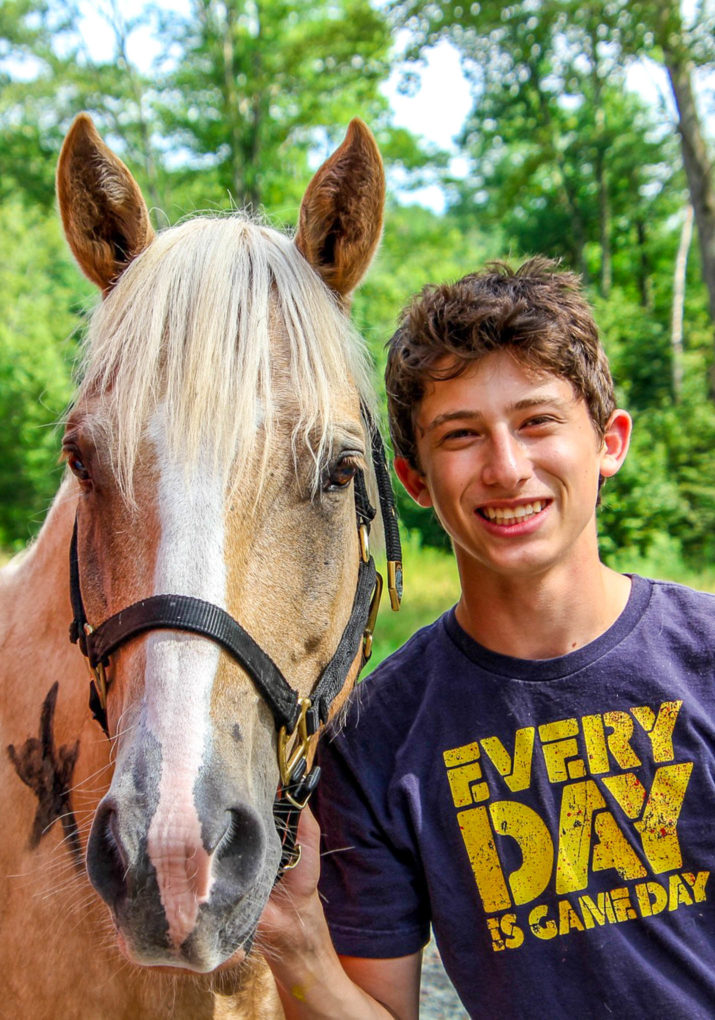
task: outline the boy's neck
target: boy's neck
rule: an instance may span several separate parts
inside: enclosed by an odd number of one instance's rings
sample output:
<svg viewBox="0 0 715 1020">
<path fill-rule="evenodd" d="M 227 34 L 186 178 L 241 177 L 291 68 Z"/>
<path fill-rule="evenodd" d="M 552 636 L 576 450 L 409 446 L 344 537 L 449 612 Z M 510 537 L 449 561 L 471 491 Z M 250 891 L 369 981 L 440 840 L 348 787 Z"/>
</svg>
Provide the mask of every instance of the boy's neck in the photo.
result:
<svg viewBox="0 0 715 1020">
<path fill-rule="evenodd" d="M 522 659 L 547 659 L 564 655 L 586 645 L 604 633 L 622 613 L 630 593 L 630 579 L 613 571 L 596 559 L 575 569 L 573 562 L 552 568 L 542 576 L 505 577 L 486 571 L 460 570 L 462 593 L 457 609 L 457 619 L 462 628 L 484 647 L 499 653 Z"/>
</svg>

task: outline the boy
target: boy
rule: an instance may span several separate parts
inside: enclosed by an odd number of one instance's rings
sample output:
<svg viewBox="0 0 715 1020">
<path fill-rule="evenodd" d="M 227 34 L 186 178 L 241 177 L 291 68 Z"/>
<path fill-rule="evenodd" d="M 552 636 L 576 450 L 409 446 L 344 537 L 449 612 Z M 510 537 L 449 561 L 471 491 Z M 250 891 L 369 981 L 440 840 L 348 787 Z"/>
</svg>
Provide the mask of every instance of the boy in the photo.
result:
<svg viewBox="0 0 715 1020">
<path fill-rule="evenodd" d="M 715 751 L 713 712 L 713 598 L 681 587 L 617 574 L 599 560 L 595 517 L 600 485 L 618 471 L 627 453 L 632 421 L 616 406 L 607 360 L 576 278 L 544 259 L 532 259 L 514 273 L 499 264 L 450 286 L 426 288 L 406 310 L 390 346 L 386 379 L 396 472 L 419 505 L 433 507 L 453 542 L 462 589 L 457 607 L 420 632 L 360 686 L 341 733 L 323 741 L 316 812 L 324 832 L 321 891 L 339 963 L 330 944 L 315 886 L 318 864 L 315 832 L 306 818 L 301 834 L 306 859 L 285 884 L 291 899 L 271 902 L 265 920 L 278 955 L 272 962 L 288 1017 L 417 1017 L 421 952 L 432 925 L 447 970 L 471 1016 L 513 1018 L 549 1010 L 561 1017 L 715 1016 L 715 922 L 709 878 L 714 857 Z"/>
</svg>

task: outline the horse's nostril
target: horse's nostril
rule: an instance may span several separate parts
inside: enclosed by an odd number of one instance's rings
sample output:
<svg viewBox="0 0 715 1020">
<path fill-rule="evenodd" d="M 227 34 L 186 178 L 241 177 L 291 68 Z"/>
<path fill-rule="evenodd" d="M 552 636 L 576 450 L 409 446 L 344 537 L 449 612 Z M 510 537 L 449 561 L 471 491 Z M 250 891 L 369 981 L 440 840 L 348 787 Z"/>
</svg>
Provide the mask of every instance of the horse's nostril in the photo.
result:
<svg viewBox="0 0 715 1020">
<path fill-rule="evenodd" d="M 127 866 L 126 855 L 119 836 L 116 808 L 110 803 L 104 803 L 98 810 L 93 823 L 87 850 L 87 866 L 91 882 L 106 902 L 115 909 L 127 892 L 126 880 Z"/>
<path fill-rule="evenodd" d="M 235 895 L 240 895 L 255 879 L 263 864 L 265 856 L 265 831 L 259 816 L 248 807 L 235 807 L 227 811 L 227 825 L 216 846 L 213 857 L 213 875 L 222 885 L 232 887 Z"/>
</svg>

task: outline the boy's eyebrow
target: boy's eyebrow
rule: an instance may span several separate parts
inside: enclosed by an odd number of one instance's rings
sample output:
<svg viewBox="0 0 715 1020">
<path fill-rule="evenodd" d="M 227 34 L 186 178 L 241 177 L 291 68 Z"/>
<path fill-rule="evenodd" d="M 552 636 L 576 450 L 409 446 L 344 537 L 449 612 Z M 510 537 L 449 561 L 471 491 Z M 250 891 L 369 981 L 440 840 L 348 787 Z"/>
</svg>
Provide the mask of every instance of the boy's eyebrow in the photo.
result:
<svg viewBox="0 0 715 1020">
<path fill-rule="evenodd" d="M 553 394 L 545 393 L 526 397 L 508 406 L 507 412 L 526 410 L 546 405 L 556 410 L 565 411 L 571 403 Z M 472 409 L 458 409 L 438 415 L 425 427 L 421 429 L 423 435 L 427 434 L 445 423 L 456 420 L 465 421 L 483 421 L 483 415 L 481 411 Z"/>
<path fill-rule="evenodd" d="M 546 393 L 544 394 L 537 394 L 523 399 L 510 406 L 509 410 L 523 410 L 532 408 L 538 406 L 548 405 L 557 410 L 565 411 L 573 401 L 566 400 L 553 394 Z"/>
<path fill-rule="evenodd" d="M 480 411 L 460 410 L 456 410 L 438 415 L 425 427 L 420 429 L 423 435 L 427 434 L 444 423 L 456 420 L 481 420 L 483 416 Z"/>
</svg>

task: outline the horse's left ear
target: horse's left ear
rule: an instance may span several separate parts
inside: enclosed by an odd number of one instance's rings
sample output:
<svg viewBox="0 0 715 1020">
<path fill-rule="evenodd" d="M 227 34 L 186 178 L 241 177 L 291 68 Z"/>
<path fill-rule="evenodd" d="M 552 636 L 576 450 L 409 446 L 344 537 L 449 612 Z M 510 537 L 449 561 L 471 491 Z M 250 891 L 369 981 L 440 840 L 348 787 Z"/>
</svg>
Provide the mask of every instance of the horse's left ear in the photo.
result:
<svg viewBox="0 0 715 1020">
<path fill-rule="evenodd" d="M 373 136 L 364 123 L 357 118 L 352 120 L 342 144 L 320 168 L 310 182 L 301 205 L 298 230 L 295 241 L 298 248 L 328 286 L 346 302 L 366 272 L 380 240 L 385 196 L 385 180 L 381 157 Z"/>
<path fill-rule="evenodd" d="M 66 237 L 80 267 L 87 277 L 106 294 L 114 285 L 128 264 L 149 245 L 154 235 L 147 208 L 138 186 L 125 164 L 105 145 L 87 114 L 80 114 L 73 123 L 62 147 L 57 170 L 57 195 Z"/>
</svg>

